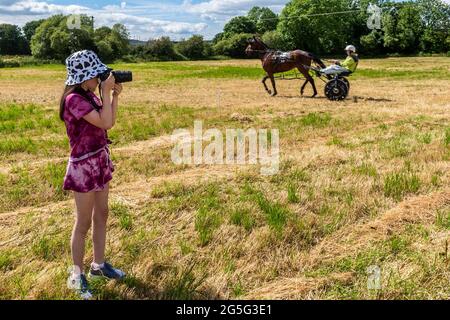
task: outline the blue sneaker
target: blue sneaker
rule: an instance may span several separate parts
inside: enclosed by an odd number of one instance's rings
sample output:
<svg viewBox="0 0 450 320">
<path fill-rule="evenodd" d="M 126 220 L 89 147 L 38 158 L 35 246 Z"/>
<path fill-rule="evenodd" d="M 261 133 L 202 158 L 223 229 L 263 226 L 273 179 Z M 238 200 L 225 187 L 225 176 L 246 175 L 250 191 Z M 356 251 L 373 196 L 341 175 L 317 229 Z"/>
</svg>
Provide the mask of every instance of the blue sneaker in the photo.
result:
<svg viewBox="0 0 450 320">
<path fill-rule="evenodd" d="M 100 277 L 110 279 L 114 279 L 119 280 L 124 278 L 125 274 L 122 270 L 114 268 L 111 264 L 105 262 L 101 268 L 95 269 L 91 266 L 89 273 L 89 277 L 92 278 L 96 278 Z"/>
<path fill-rule="evenodd" d="M 69 289 L 75 290 L 77 292 L 81 299 L 86 300 L 91 300 L 93 296 L 89 288 L 88 282 L 85 275 L 84 274 L 78 275 L 73 274 L 75 273 L 71 273 L 67 281 L 67 285 Z"/>
</svg>

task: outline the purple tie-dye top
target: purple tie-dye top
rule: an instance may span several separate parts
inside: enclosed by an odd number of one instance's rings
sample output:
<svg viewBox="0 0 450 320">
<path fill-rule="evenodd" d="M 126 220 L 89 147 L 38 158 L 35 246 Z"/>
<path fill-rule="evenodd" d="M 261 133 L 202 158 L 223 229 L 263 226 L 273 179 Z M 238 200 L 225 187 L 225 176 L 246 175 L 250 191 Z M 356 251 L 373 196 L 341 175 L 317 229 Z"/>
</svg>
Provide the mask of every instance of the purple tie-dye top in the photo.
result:
<svg viewBox="0 0 450 320">
<path fill-rule="evenodd" d="M 96 151 L 107 145 L 109 141 L 106 130 L 97 127 L 86 121 L 83 117 L 92 111 L 95 110 L 91 103 L 84 97 L 76 93 L 72 93 L 67 96 L 65 101 L 64 120 L 71 148 L 71 157 L 78 158 L 88 153 Z M 97 105 L 101 106 L 101 100 L 92 92 L 86 93 L 96 100 Z"/>
</svg>

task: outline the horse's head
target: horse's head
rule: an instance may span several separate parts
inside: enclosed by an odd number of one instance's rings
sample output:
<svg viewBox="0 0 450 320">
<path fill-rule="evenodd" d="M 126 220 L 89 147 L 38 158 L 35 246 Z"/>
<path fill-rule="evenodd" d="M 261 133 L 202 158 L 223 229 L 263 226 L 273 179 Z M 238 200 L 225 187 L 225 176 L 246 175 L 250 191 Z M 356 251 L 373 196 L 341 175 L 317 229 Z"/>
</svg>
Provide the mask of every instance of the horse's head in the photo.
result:
<svg viewBox="0 0 450 320">
<path fill-rule="evenodd" d="M 250 56 L 251 55 L 255 53 L 260 53 L 264 52 L 269 49 L 268 48 L 260 39 L 255 36 L 252 36 L 254 37 L 248 39 L 248 45 L 245 51 L 246 55 Z"/>
</svg>

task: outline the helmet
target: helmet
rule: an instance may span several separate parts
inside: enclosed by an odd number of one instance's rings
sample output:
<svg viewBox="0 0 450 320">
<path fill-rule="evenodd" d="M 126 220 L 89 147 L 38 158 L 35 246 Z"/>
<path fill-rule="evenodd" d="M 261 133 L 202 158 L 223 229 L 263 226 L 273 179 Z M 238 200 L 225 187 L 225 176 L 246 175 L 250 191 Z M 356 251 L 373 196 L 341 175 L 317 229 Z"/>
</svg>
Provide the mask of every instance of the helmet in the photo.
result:
<svg viewBox="0 0 450 320">
<path fill-rule="evenodd" d="M 83 50 L 74 53 L 67 58 L 66 61 L 67 76 L 66 85 L 73 85 L 82 83 L 84 81 L 89 80 L 96 77 L 104 72 L 108 70 L 108 67 L 102 63 L 96 54 L 92 51 L 87 50 Z"/>
<path fill-rule="evenodd" d="M 353 45 L 348 45 L 347 47 L 346 45 L 345 51 L 349 51 L 356 52 L 356 47 Z"/>
</svg>

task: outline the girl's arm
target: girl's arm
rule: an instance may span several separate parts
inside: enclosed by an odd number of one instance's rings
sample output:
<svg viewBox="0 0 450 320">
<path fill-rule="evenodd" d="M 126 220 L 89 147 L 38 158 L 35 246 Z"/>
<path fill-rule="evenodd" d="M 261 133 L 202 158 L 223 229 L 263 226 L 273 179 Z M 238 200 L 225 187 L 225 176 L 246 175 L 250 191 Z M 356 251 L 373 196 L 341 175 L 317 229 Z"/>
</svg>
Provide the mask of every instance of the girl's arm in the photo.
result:
<svg viewBox="0 0 450 320">
<path fill-rule="evenodd" d="M 93 125 L 98 127 L 102 129 L 108 130 L 112 128 L 114 124 L 113 111 L 113 104 L 111 98 L 111 91 L 113 90 L 115 81 L 112 72 L 106 81 L 102 82 L 102 87 L 101 87 L 103 99 L 103 106 L 100 111 L 94 110 L 83 117 L 87 121 Z"/>
<path fill-rule="evenodd" d="M 117 82 L 114 86 L 113 90 L 112 107 L 113 125 L 115 124 L 117 111 L 118 106 L 119 96 L 122 91 L 122 84 L 118 83 Z"/>
</svg>

